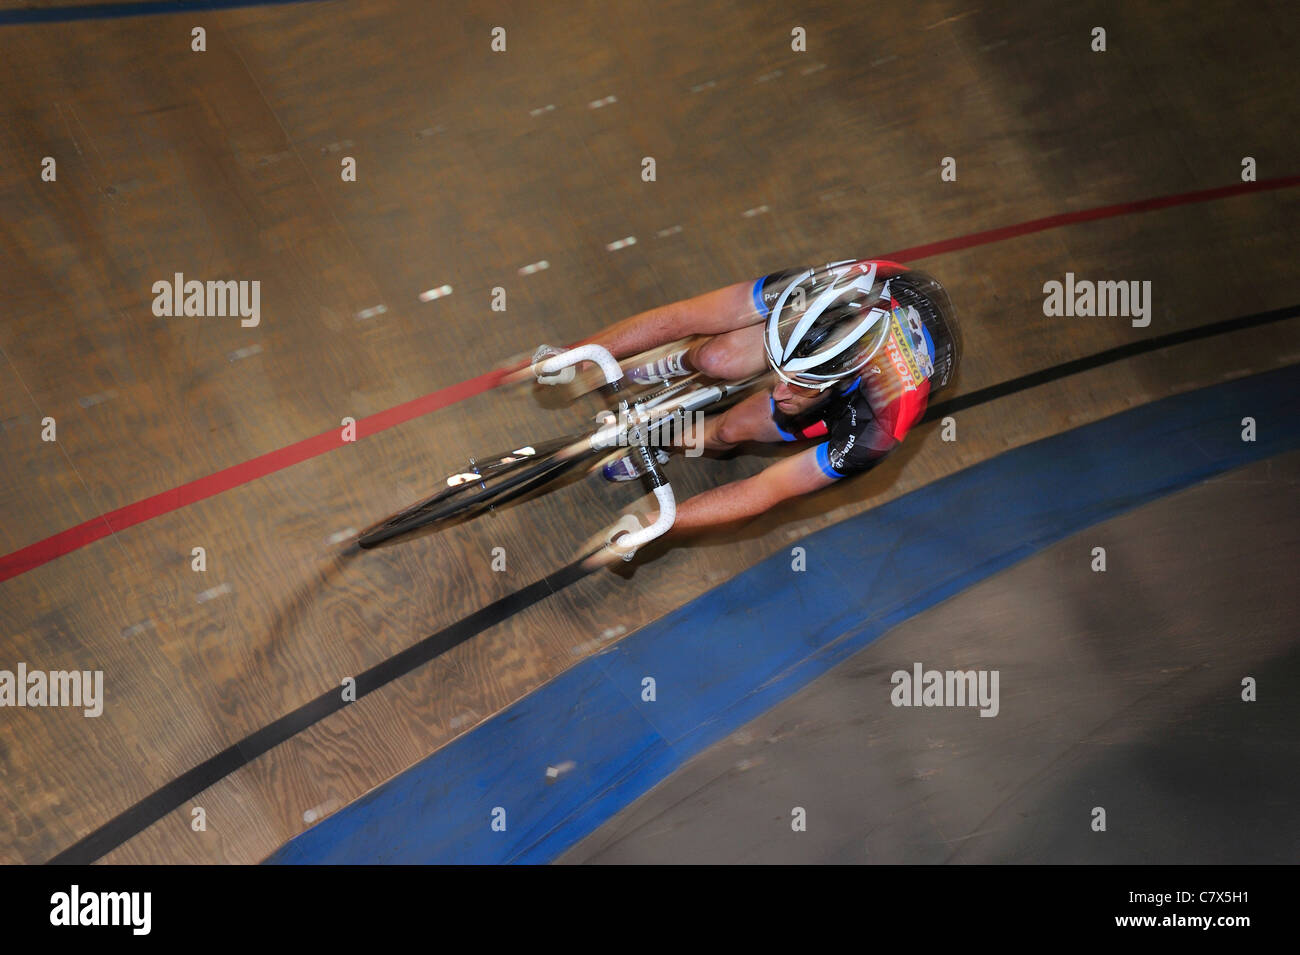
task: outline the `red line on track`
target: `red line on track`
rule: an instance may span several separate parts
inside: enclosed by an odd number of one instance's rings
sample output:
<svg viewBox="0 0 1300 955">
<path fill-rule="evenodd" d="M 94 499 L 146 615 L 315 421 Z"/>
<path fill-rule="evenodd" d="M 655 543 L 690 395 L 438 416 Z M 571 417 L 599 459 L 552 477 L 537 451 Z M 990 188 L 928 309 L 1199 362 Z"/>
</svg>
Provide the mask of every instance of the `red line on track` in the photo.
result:
<svg viewBox="0 0 1300 955">
<path fill-rule="evenodd" d="M 1059 227 L 1097 220 L 1159 210 L 1181 205 L 1211 201 L 1259 191 L 1268 191 L 1300 185 L 1300 176 L 1286 177 L 1123 203 L 1056 215 L 909 248 L 872 257 L 903 260 L 924 258 L 940 254 L 993 243 Z"/>
<path fill-rule="evenodd" d="M 0 581 L 7 580 L 116 532 L 289 467 L 342 446 L 337 428 L 119 508 L 4 556 L 0 556 Z M 1299 175 L 1116 204 L 1046 217 L 874 256 L 899 260 L 920 259 L 1075 224 L 1300 185 Z M 357 438 L 379 432 L 497 387 L 511 369 L 497 369 L 465 382 L 453 385 L 360 420 L 357 425 Z"/>
<path fill-rule="evenodd" d="M 114 510 L 0 558 L 0 581 L 9 579 L 114 533 L 294 465 L 342 446 L 339 429 L 333 429 Z M 497 386 L 507 372 L 493 371 L 470 380 L 445 388 L 359 420 L 356 429 L 358 439 L 451 405 Z"/>
</svg>

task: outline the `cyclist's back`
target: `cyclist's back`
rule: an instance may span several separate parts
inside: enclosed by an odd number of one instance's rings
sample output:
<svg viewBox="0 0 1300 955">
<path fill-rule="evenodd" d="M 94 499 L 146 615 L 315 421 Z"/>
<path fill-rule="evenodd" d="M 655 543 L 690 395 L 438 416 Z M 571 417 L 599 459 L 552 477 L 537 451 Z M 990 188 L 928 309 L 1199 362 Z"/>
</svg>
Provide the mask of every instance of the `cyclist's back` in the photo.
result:
<svg viewBox="0 0 1300 955">
<path fill-rule="evenodd" d="M 785 441 L 826 438 L 818 447 L 817 461 L 827 475 L 839 478 L 865 470 L 903 439 L 924 414 L 930 395 L 951 384 L 958 358 L 958 340 L 952 308 L 941 285 L 927 275 L 881 259 L 833 263 L 820 269 L 795 269 L 767 276 L 754 283 L 752 299 L 767 324 L 769 359 L 781 378 L 780 361 L 797 364 L 788 357 L 805 346 L 803 341 L 790 345 L 793 338 L 815 332 L 815 324 L 808 320 L 809 300 L 855 284 L 862 300 L 847 305 L 861 313 L 875 305 L 882 311 L 868 354 L 845 376 L 842 368 L 831 367 L 828 372 L 842 375 L 814 407 L 796 416 L 784 415 L 772 400 L 772 416 Z M 814 388 L 817 375 L 800 368 L 791 383 Z M 793 312 L 784 324 L 791 337 L 782 339 L 782 308 Z"/>
</svg>

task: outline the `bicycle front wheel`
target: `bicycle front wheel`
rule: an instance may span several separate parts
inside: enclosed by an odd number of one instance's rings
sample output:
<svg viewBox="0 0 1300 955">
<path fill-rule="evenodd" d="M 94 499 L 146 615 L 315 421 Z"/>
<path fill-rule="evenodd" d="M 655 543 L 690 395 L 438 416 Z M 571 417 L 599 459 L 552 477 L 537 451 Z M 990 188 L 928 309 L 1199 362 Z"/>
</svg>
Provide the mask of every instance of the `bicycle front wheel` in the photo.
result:
<svg viewBox="0 0 1300 955">
<path fill-rule="evenodd" d="M 526 461 L 501 459 L 479 467 L 478 471 L 455 475 L 447 480 L 457 480 L 456 484 L 367 528 L 358 537 L 358 546 L 367 549 L 418 529 L 471 517 L 489 508 L 507 503 L 559 477 L 582 461 L 588 454 L 558 454 L 570 444 L 568 439 L 560 439 L 536 450 L 547 452 L 545 457 L 535 456 Z"/>
</svg>

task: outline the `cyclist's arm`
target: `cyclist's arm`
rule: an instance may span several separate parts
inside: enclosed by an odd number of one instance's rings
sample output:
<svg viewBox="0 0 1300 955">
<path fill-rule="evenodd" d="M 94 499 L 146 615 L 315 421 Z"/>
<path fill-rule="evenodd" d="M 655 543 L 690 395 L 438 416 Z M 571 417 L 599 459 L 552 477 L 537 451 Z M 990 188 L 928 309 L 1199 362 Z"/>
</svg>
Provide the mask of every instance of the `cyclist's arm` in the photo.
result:
<svg viewBox="0 0 1300 955">
<path fill-rule="evenodd" d="M 716 335 L 753 324 L 761 320 L 751 296 L 752 281 L 729 286 L 688 299 L 645 311 L 615 324 L 578 344 L 598 344 L 607 348 L 617 359 L 637 354 L 664 344 L 697 335 Z"/>
<path fill-rule="evenodd" d="M 692 497 L 679 505 L 672 534 L 739 521 L 763 513 L 782 501 L 823 488 L 839 478 L 826 471 L 818 459 L 817 448 L 813 447 L 771 465 L 755 476 L 715 488 Z"/>
</svg>

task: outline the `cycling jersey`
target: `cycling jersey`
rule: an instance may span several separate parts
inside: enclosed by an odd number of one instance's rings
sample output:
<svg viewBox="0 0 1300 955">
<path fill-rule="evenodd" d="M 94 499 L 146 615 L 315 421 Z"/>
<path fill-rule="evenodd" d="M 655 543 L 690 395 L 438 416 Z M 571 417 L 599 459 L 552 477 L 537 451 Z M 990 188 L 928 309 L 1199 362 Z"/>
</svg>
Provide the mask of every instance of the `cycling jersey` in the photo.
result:
<svg viewBox="0 0 1300 955">
<path fill-rule="evenodd" d="M 951 380 L 956 355 L 951 330 L 939 324 L 930 325 L 916 319 L 915 313 L 899 307 L 891 312 L 888 338 L 861 375 L 842 391 L 834 390 L 811 410 L 795 418 L 780 413 L 771 398 L 772 417 L 785 441 L 825 438 L 816 449 L 818 465 L 828 477 L 839 478 L 866 471 L 887 452 L 893 449 L 923 416 L 931 393 Z M 756 280 L 752 296 L 760 315 L 765 318 L 787 285 L 809 270 L 802 268 L 772 274 Z M 855 268 L 867 274 L 871 260 L 849 261 L 828 265 Z"/>
</svg>

